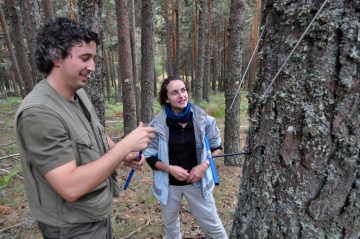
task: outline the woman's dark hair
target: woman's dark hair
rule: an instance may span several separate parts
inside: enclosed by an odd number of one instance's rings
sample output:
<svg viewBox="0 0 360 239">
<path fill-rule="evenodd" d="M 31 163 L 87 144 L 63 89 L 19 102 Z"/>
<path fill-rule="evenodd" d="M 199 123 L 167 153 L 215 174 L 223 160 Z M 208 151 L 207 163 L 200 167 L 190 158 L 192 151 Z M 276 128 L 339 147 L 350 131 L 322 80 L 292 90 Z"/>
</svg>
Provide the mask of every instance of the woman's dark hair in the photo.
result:
<svg viewBox="0 0 360 239">
<path fill-rule="evenodd" d="M 167 87 L 170 82 L 175 80 L 179 80 L 184 82 L 182 78 L 178 76 L 168 76 L 162 83 L 159 94 L 159 101 L 161 106 L 165 106 L 167 104 L 166 101 L 168 99 L 167 94 Z"/>
<path fill-rule="evenodd" d="M 69 52 L 75 45 L 79 45 L 83 41 L 87 43 L 94 41 L 97 45 L 99 42 L 97 33 L 93 32 L 89 28 L 82 24 L 64 17 L 60 17 L 44 25 L 37 35 L 37 44 L 35 54 L 35 60 L 39 71 L 46 74 L 49 74 L 54 66 L 53 61 L 66 58 L 68 56 Z"/>
</svg>

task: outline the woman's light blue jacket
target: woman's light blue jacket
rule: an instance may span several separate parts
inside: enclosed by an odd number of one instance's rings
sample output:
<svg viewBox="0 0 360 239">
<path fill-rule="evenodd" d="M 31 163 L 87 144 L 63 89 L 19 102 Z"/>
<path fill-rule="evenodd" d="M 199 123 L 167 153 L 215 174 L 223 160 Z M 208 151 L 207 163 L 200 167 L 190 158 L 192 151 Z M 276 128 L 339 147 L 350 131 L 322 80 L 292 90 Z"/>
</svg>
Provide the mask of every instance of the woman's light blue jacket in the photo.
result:
<svg viewBox="0 0 360 239">
<path fill-rule="evenodd" d="M 204 140 L 205 134 L 208 138 L 211 149 L 221 146 L 221 141 L 220 132 L 216 125 L 216 119 L 208 115 L 199 107 L 193 104 L 192 103 L 191 110 L 193 113 L 193 122 L 196 145 L 196 156 L 199 164 L 207 160 L 207 151 Z M 155 138 L 148 148 L 143 152 L 145 157 L 156 156 L 165 164 L 169 164 L 168 151 L 169 129 L 166 123 L 166 115 L 165 110 L 162 110 L 149 125 L 157 130 L 157 134 Z M 153 170 L 153 192 L 155 196 L 163 205 L 167 205 L 169 181 L 168 173 L 158 170 Z M 193 184 L 201 189 L 202 195 L 205 199 L 211 194 L 214 188 L 214 183 L 210 166 L 206 171 L 201 181 Z"/>
</svg>

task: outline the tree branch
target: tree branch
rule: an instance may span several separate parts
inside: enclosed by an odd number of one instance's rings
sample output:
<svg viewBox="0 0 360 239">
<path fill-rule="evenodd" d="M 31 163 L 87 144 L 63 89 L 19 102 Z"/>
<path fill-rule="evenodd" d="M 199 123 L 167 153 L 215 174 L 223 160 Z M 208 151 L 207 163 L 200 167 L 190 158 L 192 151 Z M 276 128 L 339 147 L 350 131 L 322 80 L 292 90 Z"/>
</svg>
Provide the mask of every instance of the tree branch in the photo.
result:
<svg viewBox="0 0 360 239">
<path fill-rule="evenodd" d="M 4 229 L 0 229 L 0 234 L 1 234 L 6 231 L 12 228 L 18 227 L 22 225 L 20 224 L 21 223 L 17 224 L 3 228 Z"/>
<path fill-rule="evenodd" d="M 17 141 L 12 141 L 12 142 L 5 144 L 0 144 L 0 147 L 7 146 L 8 146 L 15 143 Z"/>
<path fill-rule="evenodd" d="M 142 226 L 133 231 L 127 235 L 123 237 L 119 238 L 122 239 L 127 239 L 131 238 L 131 236 L 142 229 L 146 227 L 150 224 L 150 220 L 148 218 L 148 221 Z"/>
<path fill-rule="evenodd" d="M 11 172 L 7 170 L 3 169 L 0 169 L 0 171 L 2 171 L 8 174 L 12 173 Z M 23 180 L 23 177 L 22 177 L 17 174 L 15 174 L 16 177 L 22 180 Z"/>
<path fill-rule="evenodd" d="M 0 157 L 0 160 L 9 158 L 21 156 L 20 155 L 18 152 L 17 154 L 13 154 L 2 157 Z"/>
</svg>

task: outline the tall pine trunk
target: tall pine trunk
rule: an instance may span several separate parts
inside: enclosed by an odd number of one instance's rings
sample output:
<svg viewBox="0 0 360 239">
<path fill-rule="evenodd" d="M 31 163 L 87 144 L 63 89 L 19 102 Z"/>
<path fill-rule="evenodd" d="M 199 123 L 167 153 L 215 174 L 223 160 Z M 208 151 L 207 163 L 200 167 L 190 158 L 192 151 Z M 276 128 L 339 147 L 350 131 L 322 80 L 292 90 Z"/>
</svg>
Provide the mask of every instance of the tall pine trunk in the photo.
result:
<svg viewBox="0 0 360 239">
<path fill-rule="evenodd" d="M 119 52 L 119 61 L 120 77 L 122 84 L 123 115 L 124 121 L 124 133 L 125 135 L 132 131 L 137 126 L 136 115 L 136 109 L 135 94 L 133 82 L 132 59 L 131 51 L 130 34 L 129 28 L 128 13 L 126 9 L 126 0 L 115 0 L 116 7 L 117 23 L 118 30 Z"/>
<path fill-rule="evenodd" d="M 44 22 L 50 21 L 51 19 L 55 19 L 55 16 L 53 7 L 52 0 L 43 0 L 41 1 L 42 3 L 44 15 Z"/>
<path fill-rule="evenodd" d="M 203 99 L 209 102 L 209 97 L 211 90 L 211 69 L 210 71 L 211 65 L 212 52 L 211 41 L 211 32 L 212 28 L 211 15 L 212 2 L 211 0 L 207 0 L 207 22 L 206 20 L 207 27 L 205 49 L 205 56 L 203 86 Z"/>
<path fill-rule="evenodd" d="M 168 1 L 170 0 L 164 0 L 164 14 L 165 30 L 165 34 L 166 50 L 166 54 L 167 58 L 166 59 L 166 63 L 167 75 L 173 75 L 174 72 L 173 67 L 172 57 L 171 38 L 171 26 L 169 22 L 169 17 L 168 10 L 169 12 Z"/>
<path fill-rule="evenodd" d="M 26 1 L 19 1 L 20 7 L 22 14 L 25 36 L 26 36 L 27 44 L 29 52 L 29 55 L 32 77 L 34 81 L 33 83 L 35 84 L 41 80 L 43 76 L 37 69 L 35 59 L 36 41 L 36 37 L 42 22 L 40 14 L 40 8 L 37 0 L 28 0 Z"/>
<path fill-rule="evenodd" d="M 241 37 L 242 15 L 244 8 L 243 0 L 231 0 L 230 10 L 229 27 L 228 29 L 229 33 L 228 64 L 228 72 L 227 72 L 224 84 L 225 94 L 225 123 L 224 146 L 225 153 L 240 152 L 240 94 L 236 96 L 235 94 L 241 80 L 242 58 L 241 59 L 242 52 Z M 235 156 L 233 157 L 226 157 L 224 162 L 228 165 L 240 165 L 239 156 Z"/>
<path fill-rule="evenodd" d="M 155 0 L 142 0 L 142 23 L 141 46 L 141 105 L 143 110 L 141 112 L 141 120 L 146 123 L 148 123 L 152 120 L 154 112 L 153 108 L 154 90 L 154 73 L 155 65 L 154 67 L 155 35 L 154 23 L 155 15 L 154 11 L 155 7 Z"/>
<path fill-rule="evenodd" d="M 130 33 L 131 51 L 132 55 L 133 75 L 134 87 L 135 91 L 136 107 L 136 112 L 137 122 L 138 124 L 141 120 L 141 92 L 140 81 L 138 78 L 137 54 L 136 41 L 135 36 L 136 38 L 136 23 L 135 4 L 135 0 L 131 0 L 129 1 L 130 7 L 129 5 L 130 12 L 129 16 L 130 26 Z"/>
<path fill-rule="evenodd" d="M 79 16 L 79 20 L 86 25 L 93 31 L 97 33 L 101 43 L 97 47 L 96 68 L 95 73 L 92 77 L 91 75 L 89 83 L 85 88 L 89 95 L 99 118 L 101 124 L 105 126 L 105 101 L 106 101 L 104 93 L 105 89 L 105 79 L 104 58 L 102 38 L 103 38 L 102 29 L 102 4 L 101 0 L 78 0 Z"/>
<path fill-rule="evenodd" d="M 179 0 L 174 0 L 173 4 L 174 4 L 173 8 L 175 13 L 175 34 L 174 41 L 176 51 L 174 51 L 174 59 L 175 57 L 174 64 L 174 74 L 176 75 L 180 75 L 180 37 L 179 32 L 180 30 L 179 7 L 180 9 Z"/>
<path fill-rule="evenodd" d="M 13 41 L 15 48 L 15 52 L 17 60 L 22 77 L 24 83 L 26 95 L 32 90 L 34 85 L 33 82 L 33 78 L 31 72 L 28 56 L 26 52 L 26 47 L 23 42 L 24 37 L 23 36 L 21 28 L 22 24 L 21 25 L 21 20 L 18 14 L 18 8 L 15 4 L 15 0 L 6 0 L 5 3 L 7 7 L 9 15 L 9 20 L 11 28 L 11 37 Z"/>
<path fill-rule="evenodd" d="M 235 215 L 231 238 L 360 238 L 360 171 L 359 167 L 360 161 L 360 96 L 360 55 L 358 29 L 357 23 L 360 17 L 360 1 L 330 0 L 274 83 L 264 96 L 265 91 L 298 39 L 318 10 L 323 1 L 311 1 L 301 2 L 294 0 L 283 3 L 264 0 L 263 23 L 267 21 L 266 32 L 262 47 L 260 48 L 259 75 L 254 84 L 254 92 L 251 96 L 248 145 L 252 152 L 245 162 L 237 209 Z"/>
<path fill-rule="evenodd" d="M 196 78 L 194 86 L 195 88 L 195 98 L 194 96 L 195 103 L 199 103 L 203 98 L 203 88 L 205 61 L 205 47 L 207 39 L 207 13 L 208 15 L 207 8 L 207 0 L 199 0 L 198 5 L 199 3 L 199 9 L 198 32 L 198 38 L 197 47 L 198 45 L 196 72 Z"/>
<path fill-rule="evenodd" d="M 191 36 L 192 40 L 192 55 L 191 74 L 191 91 L 193 98 L 195 95 L 195 90 L 196 74 L 197 54 L 197 46 L 198 36 L 197 32 L 198 20 L 197 8 L 198 10 L 197 4 L 197 0 L 193 0 L 192 5 L 193 5 L 192 20 L 192 32 Z"/>
<path fill-rule="evenodd" d="M 16 56 L 15 51 L 12 44 L 4 14 L 2 7 L 0 5 L 0 21 L 1 25 L 4 35 L 5 40 L 10 56 L 10 57 L 12 64 L 12 68 L 15 76 L 14 79 L 15 80 L 14 85 L 17 85 L 19 89 L 21 97 L 24 98 L 26 95 L 25 87 Z M 15 86 L 14 89 L 16 88 Z"/>
</svg>

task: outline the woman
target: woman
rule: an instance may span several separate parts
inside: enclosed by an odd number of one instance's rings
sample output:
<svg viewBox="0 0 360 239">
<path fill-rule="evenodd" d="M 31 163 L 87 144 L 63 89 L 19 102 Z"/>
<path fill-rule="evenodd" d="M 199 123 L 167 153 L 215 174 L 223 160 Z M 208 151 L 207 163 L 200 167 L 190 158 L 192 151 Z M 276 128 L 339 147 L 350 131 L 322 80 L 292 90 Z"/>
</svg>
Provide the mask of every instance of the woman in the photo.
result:
<svg viewBox="0 0 360 239">
<path fill-rule="evenodd" d="M 163 107 L 163 109 L 150 124 L 157 129 L 157 135 L 153 142 L 144 152 L 147 162 L 154 171 L 153 188 L 154 195 L 161 203 L 163 221 L 165 229 L 164 239 L 170 239 L 181 238 L 179 214 L 179 209 L 181 205 L 182 197 L 185 196 L 190 207 L 192 214 L 202 229 L 205 234 L 206 238 L 217 238 L 215 239 L 227 238 L 226 232 L 218 215 L 212 192 L 214 188 L 214 184 L 211 171 L 207 157 L 207 152 L 204 141 L 205 136 L 208 138 L 210 146 L 214 155 L 219 153 L 222 149 L 219 129 L 216 126 L 215 118 L 209 116 L 197 106 L 188 102 L 188 94 L 184 82 L 178 77 L 173 77 L 169 76 L 162 84 L 160 92 L 160 103 Z"/>
</svg>

